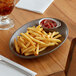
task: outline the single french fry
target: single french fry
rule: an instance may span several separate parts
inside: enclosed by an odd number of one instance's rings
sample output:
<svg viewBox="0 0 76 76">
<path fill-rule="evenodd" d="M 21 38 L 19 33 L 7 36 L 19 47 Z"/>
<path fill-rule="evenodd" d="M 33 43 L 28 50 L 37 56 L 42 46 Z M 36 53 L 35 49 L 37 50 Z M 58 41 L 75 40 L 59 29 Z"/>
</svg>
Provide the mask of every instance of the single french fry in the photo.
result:
<svg viewBox="0 0 76 76">
<path fill-rule="evenodd" d="M 40 49 L 39 52 L 40 52 L 46 49 L 48 47 L 44 47 Z"/>
<path fill-rule="evenodd" d="M 21 35 L 29 41 L 30 41 L 30 42 L 34 47 L 34 44 L 32 40 L 27 36 L 23 33 L 19 34 Z"/>
<path fill-rule="evenodd" d="M 50 43 L 46 44 L 46 46 L 53 46 L 57 44 L 55 43 Z"/>
<path fill-rule="evenodd" d="M 54 46 L 57 44 L 55 43 L 50 43 L 43 45 L 43 47 Z"/>
<path fill-rule="evenodd" d="M 25 48 L 21 48 L 21 55 L 22 53 L 23 55 L 22 51 L 23 53 L 23 50 L 25 50 Z"/>
<path fill-rule="evenodd" d="M 49 32 L 48 38 L 52 37 L 51 36 L 51 32 Z"/>
<path fill-rule="evenodd" d="M 47 38 L 39 37 L 35 37 L 36 39 L 41 40 L 45 40 Z"/>
<path fill-rule="evenodd" d="M 41 27 L 41 25 L 39 25 L 35 28 L 40 29 Z"/>
<path fill-rule="evenodd" d="M 53 39 L 49 39 L 49 41 L 56 42 L 62 43 L 61 42 L 61 40 L 52 38 Z"/>
<path fill-rule="evenodd" d="M 37 56 L 39 53 L 39 44 L 37 44 L 37 46 L 35 54 Z"/>
<path fill-rule="evenodd" d="M 47 35 L 47 34 L 43 29 L 42 33 L 45 35 Z"/>
<path fill-rule="evenodd" d="M 33 52 L 29 52 L 31 53 L 24 53 L 25 56 L 33 55 Z"/>
<path fill-rule="evenodd" d="M 17 53 L 20 53 L 20 49 L 16 40 L 15 38 L 14 40 L 15 48 Z"/>
<path fill-rule="evenodd" d="M 46 38 L 40 37 L 36 37 L 36 39 L 40 40 L 44 40 L 54 42 L 61 42 L 61 40 L 53 38 Z"/>
<path fill-rule="evenodd" d="M 61 37 L 63 35 L 58 34 L 60 35 L 55 36 L 54 38 L 56 39 Z"/>
<path fill-rule="evenodd" d="M 59 43 L 55 42 L 56 45 L 59 45 L 57 44 Z"/>
</svg>

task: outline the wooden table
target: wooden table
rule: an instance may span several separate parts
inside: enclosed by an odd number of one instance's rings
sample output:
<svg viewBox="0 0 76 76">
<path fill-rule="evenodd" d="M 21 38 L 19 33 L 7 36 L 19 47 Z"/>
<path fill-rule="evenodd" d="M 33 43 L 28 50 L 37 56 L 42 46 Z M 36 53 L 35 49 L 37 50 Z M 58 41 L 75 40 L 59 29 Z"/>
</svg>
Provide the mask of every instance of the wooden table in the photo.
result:
<svg viewBox="0 0 76 76">
<path fill-rule="evenodd" d="M 0 54 L 1 54 L 10 59 L 30 69 L 38 73 L 38 75 L 36 76 L 48 76 L 48 75 L 56 72 L 63 71 L 65 68 L 65 66 L 68 54 L 71 41 L 75 36 L 76 38 L 76 0 L 55 0 L 51 5 L 46 11 L 42 16 L 42 14 L 38 14 L 36 13 L 23 10 L 16 8 L 14 10 L 10 16 L 15 22 L 15 27 L 7 31 L 0 31 Z M 18 28 L 22 26 L 26 23 L 32 20 L 40 18 L 44 18 L 42 17 L 50 17 L 57 18 L 62 20 L 68 25 L 69 31 L 69 36 L 65 43 L 58 49 L 52 53 L 48 55 L 35 59 L 30 60 L 22 59 L 18 57 L 13 54 L 12 53 L 9 48 L 9 41 L 12 35 Z"/>
</svg>

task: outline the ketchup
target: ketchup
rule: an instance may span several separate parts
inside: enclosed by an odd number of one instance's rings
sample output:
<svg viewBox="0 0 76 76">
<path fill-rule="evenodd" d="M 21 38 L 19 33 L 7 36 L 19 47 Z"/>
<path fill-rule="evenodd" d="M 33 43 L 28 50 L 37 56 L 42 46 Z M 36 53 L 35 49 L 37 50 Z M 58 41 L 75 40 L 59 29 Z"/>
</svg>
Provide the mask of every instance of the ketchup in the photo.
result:
<svg viewBox="0 0 76 76">
<path fill-rule="evenodd" d="M 47 19 L 43 19 L 45 20 L 42 20 L 40 24 L 44 27 L 49 28 L 53 28 L 57 26 L 57 23 L 55 21 Z"/>
</svg>

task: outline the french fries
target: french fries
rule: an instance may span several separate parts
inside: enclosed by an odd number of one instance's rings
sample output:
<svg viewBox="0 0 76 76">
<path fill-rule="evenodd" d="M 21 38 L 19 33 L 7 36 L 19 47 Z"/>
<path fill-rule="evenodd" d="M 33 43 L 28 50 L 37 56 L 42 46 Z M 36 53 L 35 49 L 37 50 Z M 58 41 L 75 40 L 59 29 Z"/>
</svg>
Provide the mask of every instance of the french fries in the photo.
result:
<svg viewBox="0 0 76 76">
<path fill-rule="evenodd" d="M 18 45 L 18 41 L 17 43 L 16 39 L 14 39 L 14 42 L 17 54 L 18 53 L 20 53 L 20 50 L 18 49 L 20 49 Z"/>
<path fill-rule="evenodd" d="M 26 33 L 27 36 L 33 41 L 37 43 L 45 45 L 45 43 L 34 38 L 30 35 Z"/>
<path fill-rule="evenodd" d="M 56 36 L 55 35 L 54 39 L 60 38 L 62 36 L 60 34 Z"/>
<path fill-rule="evenodd" d="M 51 36 L 52 39 L 55 35 L 59 34 L 59 32 L 58 32 L 53 32 Z"/>
<path fill-rule="evenodd" d="M 39 44 L 37 44 L 37 46 L 35 54 L 36 55 L 40 54 L 39 53 Z"/>
<path fill-rule="evenodd" d="M 29 41 L 30 41 L 30 42 L 34 47 L 34 44 L 32 40 L 27 36 L 23 33 L 19 34 L 21 35 L 26 39 Z"/>
<path fill-rule="evenodd" d="M 57 44 L 61 43 L 61 40 L 59 39 L 62 35 L 58 33 L 60 32 L 55 32 L 55 30 L 52 34 L 52 32 L 46 33 L 41 26 L 40 24 L 39 26 L 35 27 L 36 26 L 30 27 L 27 28 L 27 32 L 25 33 L 20 33 L 21 36 L 18 36 L 16 41 L 16 39 L 14 39 L 14 43 L 15 47 L 17 53 L 21 53 L 23 55 L 27 56 L 31 55 L 35 55 L 35 56 L 39 55 L 40 52 L 45 50 L 47 47 L 52 46 L 59 45 Z"/>
<path fill-rule="evenodd" d="M 41 40 L 43 40 L 55 42 L 61 42 L 61 40 L 54 38 L 46 38 L 40 37 L 36 37 L 36 39 Z M 58 38 L 58 37 L 57 36 L 57 38 Z"/>
</svg>

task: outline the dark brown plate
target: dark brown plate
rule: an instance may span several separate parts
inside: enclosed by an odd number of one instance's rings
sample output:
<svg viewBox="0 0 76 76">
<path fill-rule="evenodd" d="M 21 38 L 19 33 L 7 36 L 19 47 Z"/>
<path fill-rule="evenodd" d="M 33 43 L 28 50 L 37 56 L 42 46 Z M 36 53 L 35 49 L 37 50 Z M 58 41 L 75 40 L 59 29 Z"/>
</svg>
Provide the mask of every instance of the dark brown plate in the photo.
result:
<svg viewBox="0 0 76 76">
<path fill-rule="evenodd" d="M 36 26 L 40 23 L 38 22 L 42 19 L 36 19 L 38 20 L 34 20 L 26 24 L 17 30 L 12 36 L 9 43 L 10 50 L 17 56 L 21 57 L 22 58 L 28 59 L 35 58 L 42 56 L 43 56 L 52 52 L 59 48 L 65 41 L 67 39 L 68 35 L 68 29 L 66 24 L 62 21 L 58 19 L 55 19 L 61 22 L 61 26 L 53 30 L 44 30 L 48 32 L 49 31 L 56 31 L 60 32 L 60 33 L 62 36 L 61 41 L 62 39 L 62 44 L 61 42 L 58 46 L 50 47 L 47 48 L 37 56 L 31 55 L 33 56 L 27 56 L 21 55 L 15 52 L 14 43 L 14 38 L 18 38 L 16 37 L 19 36 L 21 32 L 26 32 L 28 27 Z"/>
</svg>

